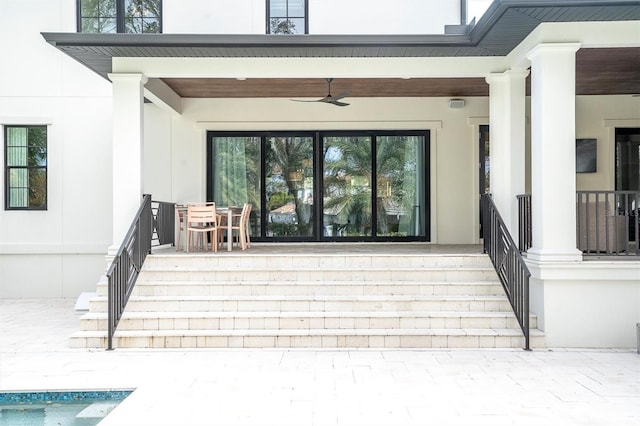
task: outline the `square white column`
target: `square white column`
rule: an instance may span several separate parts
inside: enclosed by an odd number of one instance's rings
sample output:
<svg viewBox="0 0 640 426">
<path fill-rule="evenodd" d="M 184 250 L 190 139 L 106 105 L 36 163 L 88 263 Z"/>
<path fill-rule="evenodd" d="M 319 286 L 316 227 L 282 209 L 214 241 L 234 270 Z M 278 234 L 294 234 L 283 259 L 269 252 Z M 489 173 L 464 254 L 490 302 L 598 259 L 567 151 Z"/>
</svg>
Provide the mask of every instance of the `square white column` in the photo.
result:
<svg viewBox="0 0 640 426">
<path fill-rule="evenodd" d="M 537 45 L 528 55 L 531 65 L 531 110 L 532 120 L 531 163 L 532 207 L 532 248 L 528 250 L 528 258 L 535 261 L 546 261 L 550 262 L 582 260 L 582 254 L 576 247 L 576 186 L 575 163 L 575 54 L 580 47 L 579 43 L 550 43 Z"/>
<path fill-rule="evenodd" d="M 518 208 L 516 196 L 525 192 L 525 115 L 526 79 L 529 71 L 523 70 L 509 70 L 502 73 L 495 73 L 488 76 L 486 80 L 490 88 L 490 125 L 491 139 L 490 143 L 491 191 L 494 202 L 513 238 L 517 241 L 518 223 Z"/>
<path fill-rule="evenodd" d="M 113 242 L 109 250 L 110 254 L 115 254 L 122 242 L 141 204 L 142 199 L 143 135 L 143 114 L 144 96 L 143 91 L 146 78 L 141 74 L 108 74 L 112 82 L 113 98 L 113 194 Z"/>
</svg>

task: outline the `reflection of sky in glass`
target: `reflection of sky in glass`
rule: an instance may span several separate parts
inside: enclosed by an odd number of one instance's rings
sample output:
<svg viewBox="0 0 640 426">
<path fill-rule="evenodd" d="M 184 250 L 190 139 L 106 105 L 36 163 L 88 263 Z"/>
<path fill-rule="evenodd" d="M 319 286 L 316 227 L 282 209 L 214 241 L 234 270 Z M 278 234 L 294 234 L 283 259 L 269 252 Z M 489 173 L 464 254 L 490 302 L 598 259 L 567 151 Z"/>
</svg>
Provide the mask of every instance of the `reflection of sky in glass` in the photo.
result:
<svg viewBox="0 0 640 426">
<path fill-rule="evenodd" d="M 328 162 L 336 162 L 342 159 L 342 150 L 336 147 L 329 147 L 326 152 L 325 155 L 325 161 Z"/>
</svg>

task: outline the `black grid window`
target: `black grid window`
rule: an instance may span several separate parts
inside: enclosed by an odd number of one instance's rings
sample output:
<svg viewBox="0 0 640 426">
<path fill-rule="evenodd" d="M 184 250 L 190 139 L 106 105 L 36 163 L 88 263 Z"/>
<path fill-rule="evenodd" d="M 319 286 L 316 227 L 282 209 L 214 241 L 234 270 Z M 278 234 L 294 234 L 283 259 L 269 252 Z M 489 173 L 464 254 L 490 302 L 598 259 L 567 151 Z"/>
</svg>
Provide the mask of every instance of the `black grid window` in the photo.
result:
<svg viewBox="0 0 640 426">
<path fill-rule="evenodd" d="M 161 0 L 77 0 L 77 12 L 78 32 L 85 33 L 161 33 Z"/>
<path fill-rule="evenodd" d="M 4 130 L 5 150 L 5 210 L 46 210 L 47 206 L 47 126 L 5 126 Z"/>
<path fill-rule="evenodd" d="M 308 34 L 308 5 L 307 0 L 267 0 L 267 33 L 272 34 Z"/>
</svg>

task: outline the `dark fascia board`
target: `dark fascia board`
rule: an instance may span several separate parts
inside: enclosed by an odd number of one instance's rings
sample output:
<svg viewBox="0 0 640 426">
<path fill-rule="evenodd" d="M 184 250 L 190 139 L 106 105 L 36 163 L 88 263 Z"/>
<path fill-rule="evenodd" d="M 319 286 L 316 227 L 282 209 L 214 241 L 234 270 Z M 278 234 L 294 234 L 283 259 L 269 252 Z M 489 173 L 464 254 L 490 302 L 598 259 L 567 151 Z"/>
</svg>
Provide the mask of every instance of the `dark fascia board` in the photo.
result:
<svg viewBox="0 0 640 426">
<path fill-rule="evenodd" d="M 468 34 L 410 35 L 318 35 L 220 34 L 125 34 L 41 33 L 45 40 L 57 48 L 106 78 L 106 74 L 112 70 L 105 65 L 114 57 L 130 56 L 161 57 L 167 48 L 212 50 L 203 55 L 217 56 L 222 50 L 225 57 L 234 56 L 267 57 L 287 56 L 293 53 L 297 56 L 328 56 L 345 57 L 358 55 L 372 57 L 433 56 L 505 56 L 538 24 L 545 21 L 530 18 L 531 25 L 527 28 L 512 28 L 520 33 L 506 41 L 495 41 L 503 39 L 496 33 L 490 46 L 483 46 L 483 40 L 503 24 L 507 24 L 505 14 L 511 10 L 522 11 L 540 8 L 583 8 L 620 7 L 633 11 L 620 20 L 640 19 L 640 0 L 494 0 L 479 21 Z"/>
<path fill-rule="evenodd" d="M 332 47 L 400 47 L 434 45 L 469 45 L 471 39 L 466 35 L 296 35 L 226 34 L 131 34 L 113 33 L 105 34 L 67 33 L 55 33 L 43 32 L 42 35 L 46 41 L 57 47 L 76 46 L 109 47 L 113 46 L 122 47 L 211 47 L 244 48 L 251 47 L 258 48 L 263 47 L 267 48 Z"/>
</svg>

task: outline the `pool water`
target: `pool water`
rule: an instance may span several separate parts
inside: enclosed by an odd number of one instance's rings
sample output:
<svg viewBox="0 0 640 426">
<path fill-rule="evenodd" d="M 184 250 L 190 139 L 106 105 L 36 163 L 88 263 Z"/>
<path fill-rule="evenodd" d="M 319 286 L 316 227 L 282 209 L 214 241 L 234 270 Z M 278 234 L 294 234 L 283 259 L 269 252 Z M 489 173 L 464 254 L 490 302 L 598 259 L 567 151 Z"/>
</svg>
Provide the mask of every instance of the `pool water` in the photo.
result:
<svg viewBox="0 0 640 426">
<path fill-rule="evenodd" d="M 111 390 L 109 391 L 76 391 L 54 392 L 0 392 L 0 426 L 95 426 L 132 392 L 131 390 Z"/>
</svg>

